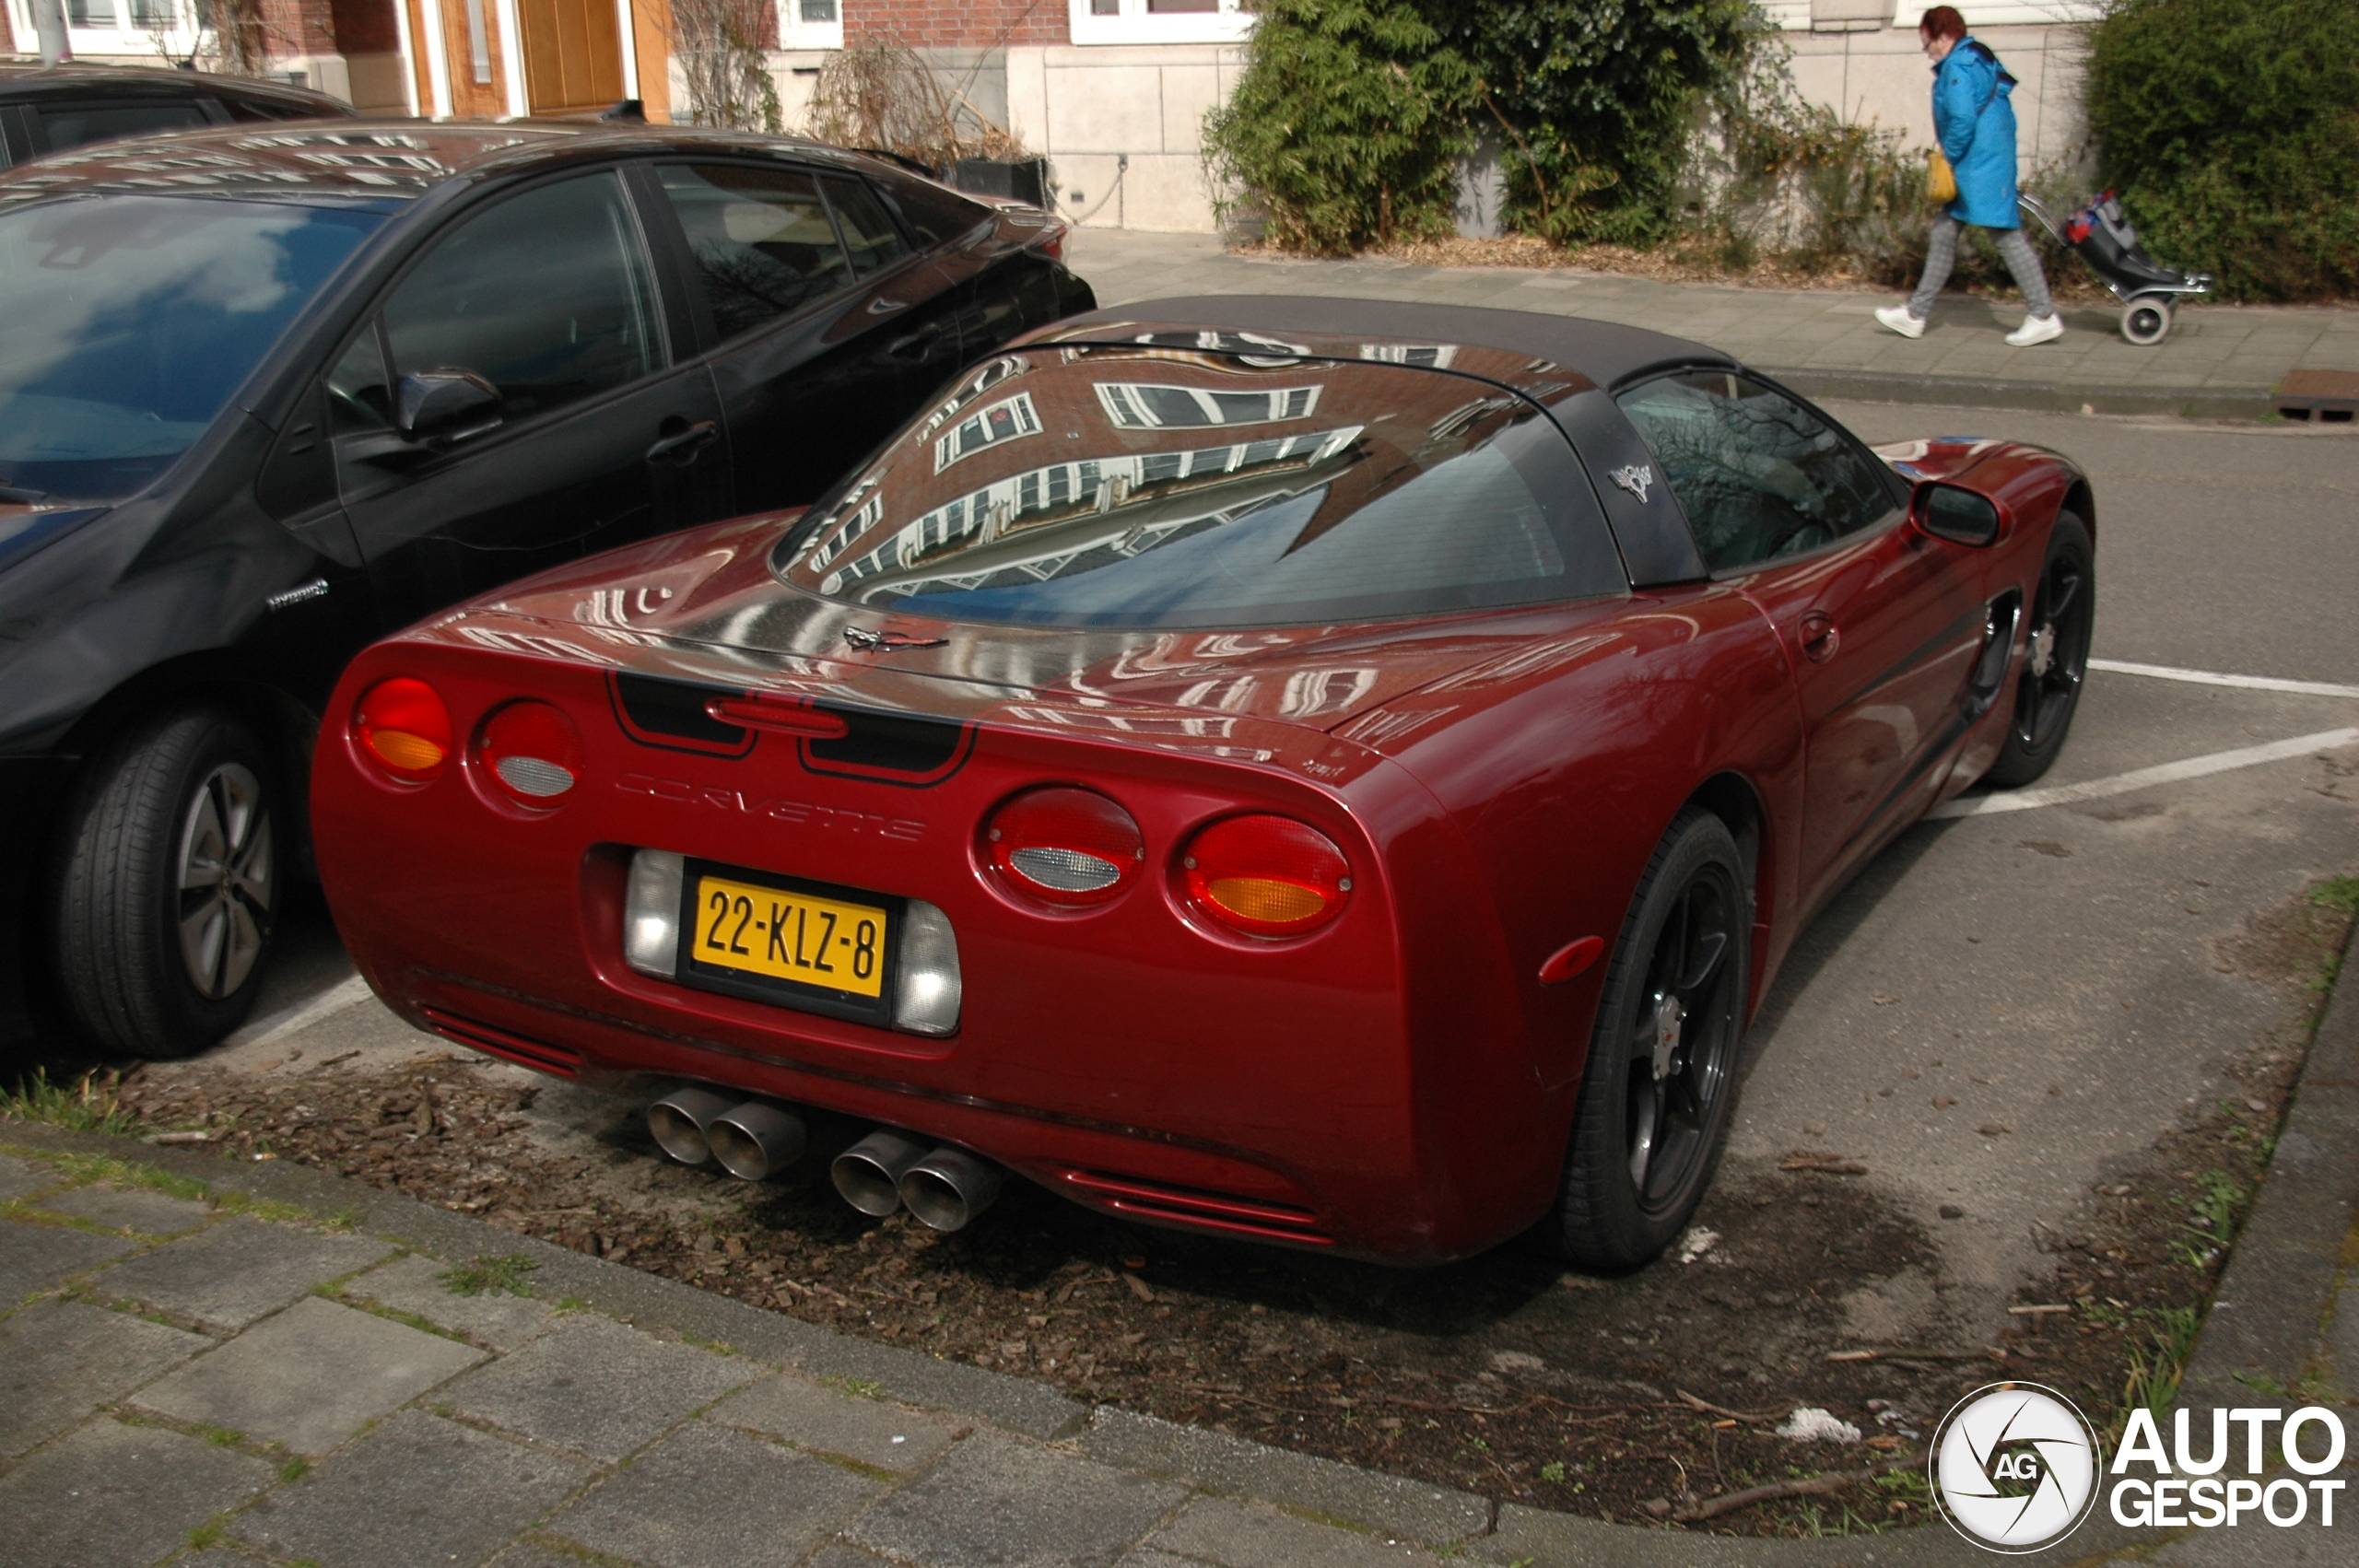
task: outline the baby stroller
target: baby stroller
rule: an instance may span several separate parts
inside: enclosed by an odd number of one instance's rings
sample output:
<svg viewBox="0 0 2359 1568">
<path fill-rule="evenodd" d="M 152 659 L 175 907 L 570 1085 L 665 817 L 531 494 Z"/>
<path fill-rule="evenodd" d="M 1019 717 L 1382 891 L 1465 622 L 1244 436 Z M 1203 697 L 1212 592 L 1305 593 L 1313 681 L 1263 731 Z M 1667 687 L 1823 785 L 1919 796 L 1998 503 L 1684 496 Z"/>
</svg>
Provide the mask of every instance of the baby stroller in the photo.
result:
<svg viewBox="0 0 2359 1568">
<path fill-rule="evenodd" d="M 2113 193 L 2108 191 L 2071 215 L 2060 228 L 2039 203 L 2026 193 L 2019 201 L 2056 239 L 2077 253 L 2123 306 L 2118 330 L 2129 343 L 2144 347 L 2157 345 L 2168 334 L 2178 298 L 2209 292 L 2212 276 L 2164 266 L 2146 255 Z"/>
</svg>

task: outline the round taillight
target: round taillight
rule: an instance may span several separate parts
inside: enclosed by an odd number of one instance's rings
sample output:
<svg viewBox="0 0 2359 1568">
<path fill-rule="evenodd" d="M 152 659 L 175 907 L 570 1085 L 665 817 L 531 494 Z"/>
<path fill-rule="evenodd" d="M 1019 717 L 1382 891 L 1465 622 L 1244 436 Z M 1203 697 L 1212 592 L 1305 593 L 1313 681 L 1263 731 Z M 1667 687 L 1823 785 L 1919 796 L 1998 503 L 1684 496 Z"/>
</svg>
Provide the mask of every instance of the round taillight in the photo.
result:
<svg viewBox="0 0 2359 1568">
<path fill-rule="evenodd" d="M 575 787 L 585 767 L 585 749 L 579 729 L 566 714 L 547 703 L 523 699 L 502 708 L 485 724 L 477 750 L 478 758 L 501 792 L 518 804 L 540 809 L 554 806 Z"/>
<path fill-rule="evenodd" d="M 424 782 L 439 774 L 449 756 L 452 742 L 449 711 L 435 690 L 420 679 L 393 676 L 371 686 L 356 704 L 352 728 L 363 749 L 389 774 L 406 782 Z"/>
<path fill-rule="evenodd" d="M 1009 886 L 1037 900 L 1068 908 L 1101 905 L 1116 897 L 1137 879 L 1144 860 L 1144 838 L 1135 822 L 1115 802 L 1092 791 L 1069 786 L 1033 790 L 1008 802 L 992 818 L 985 831 L 991 864 Z"/>
<path fill-rule="evenodd" d="M 1203 830 L 1188 847 L 1182 864 L 1188 897 L 1199 911 L 1238 931 L 1260 937 L 1295 936 L 1321 927 L 1342 911 L 1353 886 L 1348 863 L 1335 843 L 1313 827 L 1289 818 L 1266 813 L 1228 817 Z"/>
</svg>

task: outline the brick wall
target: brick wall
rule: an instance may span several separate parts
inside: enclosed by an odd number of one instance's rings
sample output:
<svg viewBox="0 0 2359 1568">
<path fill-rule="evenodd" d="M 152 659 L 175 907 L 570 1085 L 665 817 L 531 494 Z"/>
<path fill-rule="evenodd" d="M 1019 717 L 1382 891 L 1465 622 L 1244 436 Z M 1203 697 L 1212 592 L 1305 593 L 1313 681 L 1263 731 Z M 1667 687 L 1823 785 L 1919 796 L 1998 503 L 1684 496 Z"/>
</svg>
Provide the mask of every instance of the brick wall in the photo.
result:
<svg viewBox="0 0 2359 1568">
<path fill-rule="evenodd" d="M 339 53 L 330 7 L 321 0 L 262 0 L 261 12 L 272 56 Z"/>
<path fill-rule="evenodd" d="M 892 34 L 908 45 L 919 48 L 995 48 L 1010 46 L 1063 45 L 1070 42 L 1067 0 L 841 0 L 847 44 L 874 34 Z"/>
</svg>

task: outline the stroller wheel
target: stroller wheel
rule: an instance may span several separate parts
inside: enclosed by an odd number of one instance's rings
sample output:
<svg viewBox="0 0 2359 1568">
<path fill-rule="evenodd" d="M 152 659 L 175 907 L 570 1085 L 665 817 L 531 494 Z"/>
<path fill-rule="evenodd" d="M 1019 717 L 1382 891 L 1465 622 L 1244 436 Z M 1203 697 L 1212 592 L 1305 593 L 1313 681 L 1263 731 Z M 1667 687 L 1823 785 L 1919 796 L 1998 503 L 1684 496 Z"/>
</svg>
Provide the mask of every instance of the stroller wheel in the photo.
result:
<svg viewBox="0 0 2359 1568">
<path fill-rule="evenodd" d="M 2124 306 L 2118 329 L 2126 341 L 2138 346 L 2152 346 L 2160 343 L 2169 333 L 2174 319 L 2174 303 L 2167 298 L 2134 298 Z"/>
</svg>

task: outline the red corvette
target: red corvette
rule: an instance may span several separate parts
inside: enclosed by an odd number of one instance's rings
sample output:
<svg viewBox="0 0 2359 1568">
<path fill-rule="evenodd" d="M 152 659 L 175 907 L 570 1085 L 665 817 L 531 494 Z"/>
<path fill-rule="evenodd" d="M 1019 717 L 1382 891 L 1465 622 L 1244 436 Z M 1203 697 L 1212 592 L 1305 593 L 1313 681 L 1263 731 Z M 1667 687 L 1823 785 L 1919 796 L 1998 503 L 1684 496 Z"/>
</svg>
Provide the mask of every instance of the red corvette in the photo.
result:
<svg viewBox="0 0 2359 1568">
<path fill-rule="evenodd" d="M 954 1227 L 989 1200 L 1004 1166 L 1080 1203 L 1148 1222 L 1414 1265 L 1471 1254 L 1532 1226 L 1583 1265 L 1631 1268 L 1664 1248 L 1700 1200 L 1729 1117 L 1742 1029 L 1803 922 L 1882 843 L 1974 781 L 2035 778 L 2065 742 L 2088 652 L 2094 599 L 2092 494 L 2080 471 L 2044 450 L 1961 438 L 1872 451 L 1802 400 L 1697 345 L 1580 320 L 1347 300 L 1164 300 L 1061 322 L 980 366 L 816 508 L 689 531 L 537 577 L 424 622 L 360 656 L 333 698 L 313 778 L 317 856 L 345 937 L 369 981 L 407 1018 L 478 1049 L 558 1074 L 680 1082 L 650 1118 L 667 1149 L 755 1176 L 800 1153 L 804 1107 L 878 1124 L 834 1169 L 854 1203 Z"/>
</svg>

